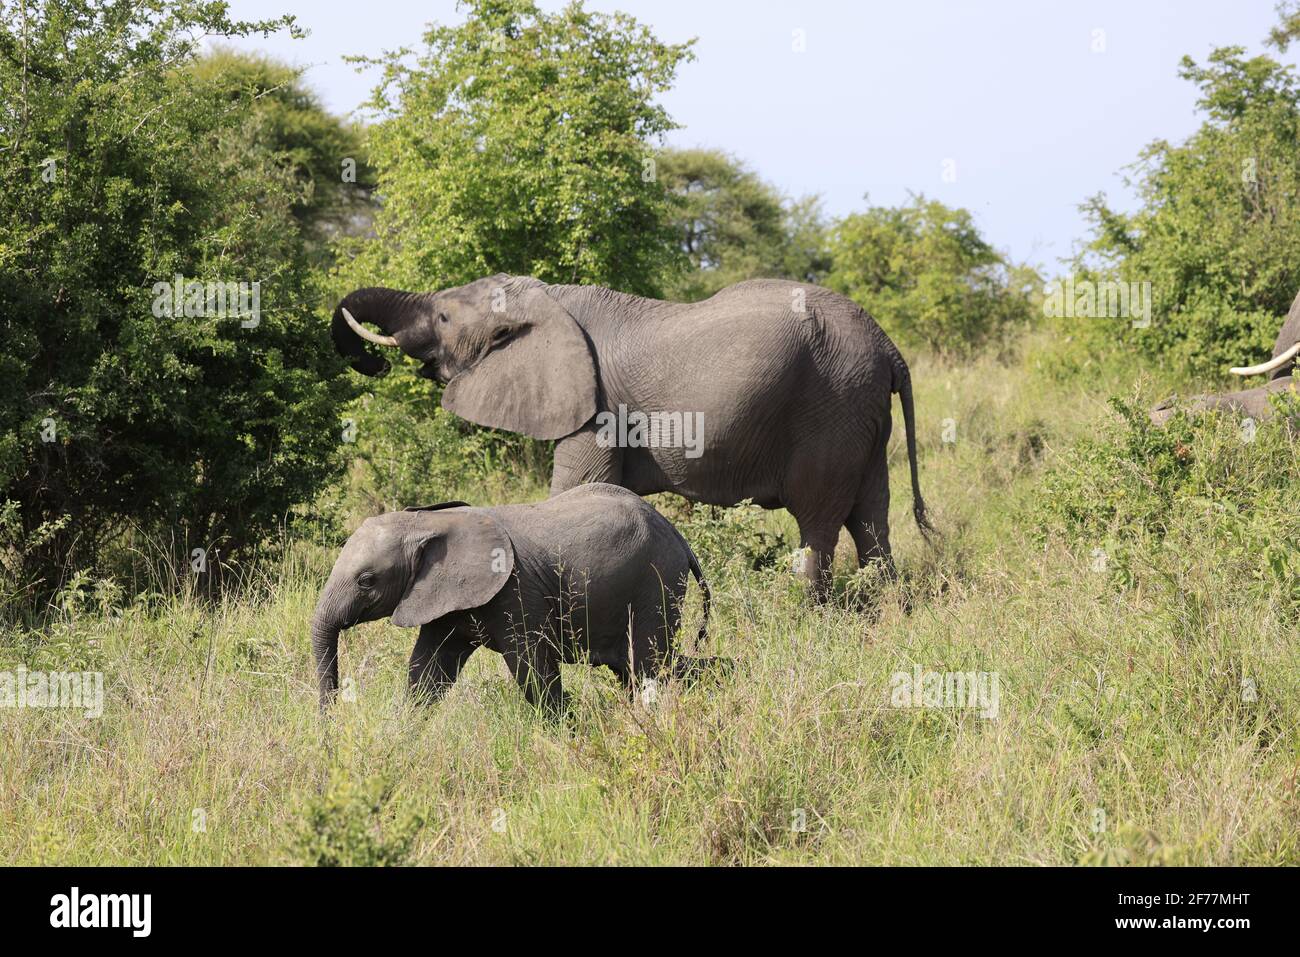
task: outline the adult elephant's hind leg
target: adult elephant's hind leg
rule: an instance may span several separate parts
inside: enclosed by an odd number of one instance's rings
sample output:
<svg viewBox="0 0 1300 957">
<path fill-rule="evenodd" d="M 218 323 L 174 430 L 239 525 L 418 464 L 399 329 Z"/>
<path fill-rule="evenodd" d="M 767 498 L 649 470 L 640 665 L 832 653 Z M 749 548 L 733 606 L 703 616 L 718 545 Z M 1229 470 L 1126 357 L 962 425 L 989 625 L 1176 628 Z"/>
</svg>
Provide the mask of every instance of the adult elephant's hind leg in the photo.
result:
<svg viewBox="0 0 1300 957">
<path fill-rule="evenodd" d="M 808 442 L 792 451 L 792 468 L 786 479 L 783 503 L 799 525 L 802 572 L 809 582 L 814 599 L 819 602 L 829 599 L 834 555 L 841 529 L 847 521 L 860 488 L 861 476 L 861 457 L 852 453 L 852 444 L 846 439 L 838 446 L 820 437 L 817 442 Z"/>
<path fill-rule="evenodd" d="M 814 599 L 820 603 L 829 597 L 835 548 L 843 518 L 831 519 L 820 518 L 811 519 L 795 514 L 799 526 L 802 555 L 800 571 L 809 582 Z"/>
<path fill-rule="evenodd" d="M 890 497 L 887 458 L 887 433 L 871 455 L 858 497 L 846 525 L 855 543 L 859 567 L 875 562 L 881 563 L 888 575 L 893 576 L 895 572 L 889 537 L 889 509 Z"/>
</svg>

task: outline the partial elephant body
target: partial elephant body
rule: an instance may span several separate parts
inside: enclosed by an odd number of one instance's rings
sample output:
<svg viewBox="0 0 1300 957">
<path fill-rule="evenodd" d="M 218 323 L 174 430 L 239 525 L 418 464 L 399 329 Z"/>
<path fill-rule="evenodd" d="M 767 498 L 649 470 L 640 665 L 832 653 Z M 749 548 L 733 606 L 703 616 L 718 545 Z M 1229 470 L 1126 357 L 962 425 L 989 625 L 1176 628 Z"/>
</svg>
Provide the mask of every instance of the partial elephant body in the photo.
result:
<svg viewBox="0 0 1300 957">
<path fill-rule="evenodd" d="M 729 506 L 747 498 L 769 508 L 797 501 L 810 483 L 800 474 L 815 467 L 831 487 L 819 489 L 852 499 L 860 485 L 868 458 L 890 418 L 890 390 L 897 355 L 879 327 L 853 302 L 818 287 L 774 280 L 756 280 L 729 287 L 703 303 L 688 305 L 645 300 L 584 286 L 549 287 L 548 293 L 578 322 L 602 360 L 597 411 L 678 411 L 696 418 L 702 439 L 701 455 L 692 458 L 684 444 L 604 449 L 595 469 L 621 475 L 621 484 L 641 494 L 671 490 L 698 502 Z M 568 468 L 556 468 L 552 489 L 558 492 L 598 476 Z M 594 421 L 563 443 L 581 444 L 598 431 Z"/>
<path fill-rule="evenodd" d="M 1267 373 L 1272 381 L 1293 376 L 1300 344 L 1300 292 L 1298 292 L 1275 341 L 1268 365 L 1274 366 Z"/>
<path fill-rule="evenodd" d="M 474 508 L 457 503 L 370 518 L 347 543 L 322 594 L 313 633 L 327 639 L 317 649 L 323 703 L 337 685 L 337 634 L 342 627 L 391 614 L 396 625 L 421 627 L 410 665 L 410 688 L 424 699 L 435 699 L 446 691 L 473 650 L 484 646 L 501 653 L 530 701 L 556 711 L 563 707 L 559 664 L 588 663 L 610 667 L 628 687 L 668 666 L 686 667 L 675 654 L 674 641 L 689 575 L 694 574 L 708 593 L 695 558 L 677 530 L 644 501 L 623 488 L 592 483 L 537 504 Z M 359 580 L 372 575 L 370 591 L 383 593 L 361 612 Z"/>
<path fill-rule="evenodd" d="M 1222 410 L 1260 420 L 1270 417 L 1274 413 L 1270 397 L 1276 393 L 1291 390 L 1297 355 L 1300 355 L 1300 292 L 1293 302 L 1275 341 L 1270 360 L 1255 366 L 1230 369 L 1232 373 L 1245 376 L 1267 374 L 1270 380 L 1263 386 L 1234 392 L 1193 396 L 1181 402 L 1175 398 L 1166 399 L 1151 410 L 1150 417 L 1154 424 L 1162 426 L 1169 420 L 1180 405 L 1191 412 L 1209 409 Z"/>
<path fill-rule="evenodd" d="M 1295 384 L 1292 376 L 1284 376 L 1272 380 L 1263 386 L 1234 392 L 1193 396 L 1181 402 L 1172 399 L 1166 400 L 1155 407 L 1150 414 L 1153 424 L 1164 426 L 1180 406 L 1191 412 L 1214 409 L 1244 416 L 1259 421 L 1270 417 L 1273 413 L 1271 396 L 1277 393 L 1293 390 Z"/>
<path fill-rule="evenodd" d="M 693 501 L 728 506 L 750 499 L 766 508 L 786 507 L 794 516 L 812 559 L 805 571 L 823 594 L 839 529 L 849 527 L 861 562 L 890 559 L 886 449 L 892 426 L 891 394 L 900 393 L 907 432 L 915 515 L 923 531 L 928 529 L 917 478 L 912 398 L 908 369 L 898 350 L 869 315 L 849 299 L 819 287 L 774 279 L 739 283 L 700 303 L 685 304 L 646 299 L 590 286 L 548 286 L 527 278 L 499 276 L 435 294 L 394 312 L 392 290 L 362 290 L 345 299 L 334 324 L 336 345 L 364 373 L 374 367 L 359 334 L 377 341 L 352 319 L 351 310 L 386 329 L 403 350 L 425 362 L 425 372 L 449 382 L 442 401 L 449 410 L 480 424 L 558 440 L 551 486 L 553 495 L 586 482 L 611 482 L 641 494 L 671 490 Z M 610 432 L 610 423 L 657 413 L 670 417 L 669 440 L 648 443 Z"/>
<path fill-rule="evenodd" d="M 588 484 L 538 504 L 498 506 L 481 510 L 499 521 L 514 543 L 516 559 L 514 578 L 491 602 L 479 609 L 458 613 L 457 628 L 468 637 L 482 632 L 490 636 L 486 645 L 510 657 L 522 636 L 541 637 L 560 663 L 589 663 L 609 667 L 627 682 L 635 675 L 653 674 L 671 656 L 683 598 L 695 559 L 684 539 L 653 507 L 625 489 L 607 484 Z"/>
</svg>

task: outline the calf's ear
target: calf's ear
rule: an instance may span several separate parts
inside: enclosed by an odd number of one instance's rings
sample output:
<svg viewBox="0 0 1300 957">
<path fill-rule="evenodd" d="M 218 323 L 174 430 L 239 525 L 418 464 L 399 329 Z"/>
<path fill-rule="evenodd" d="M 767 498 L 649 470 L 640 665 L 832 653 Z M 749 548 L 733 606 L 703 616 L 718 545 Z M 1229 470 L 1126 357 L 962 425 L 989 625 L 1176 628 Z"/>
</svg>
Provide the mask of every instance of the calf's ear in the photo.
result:
<svg viewBox="0 0 1300 957">
<path fill-rule="evenodd" d="M 458 512 L 419 512 L 417 523 L 410 533 L 414 539 L 414 572 L 410 586 L 395 608 L 391 621 L 399 627 L 414 627 L 428 623 L 453 612 L 480 607 L 492 599 L 506 584 L 514 567 L 513 545 L 504 528 L 493 518 L 481 512 Z"/>
</svg>

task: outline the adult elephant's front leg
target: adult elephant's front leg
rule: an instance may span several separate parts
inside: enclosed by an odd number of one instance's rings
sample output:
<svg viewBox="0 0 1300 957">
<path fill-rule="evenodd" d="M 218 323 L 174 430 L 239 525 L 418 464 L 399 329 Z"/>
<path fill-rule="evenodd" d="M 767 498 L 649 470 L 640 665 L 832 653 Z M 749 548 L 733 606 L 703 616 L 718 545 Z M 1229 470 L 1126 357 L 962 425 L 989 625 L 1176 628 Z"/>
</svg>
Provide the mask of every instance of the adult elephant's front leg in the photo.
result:
<svg viewBox="0 0 1300 957">
<path fill-rule="evenodd" d="M 604 482 L 617 485 L 622 485 L 623 449 L 600 444 L 594 423 L 588 423 L 584 428 L 558 441 L 555 448 L 553 472 L 550 492 L 552 496 L 581 485 L 596 482 Z"/>
</svg>

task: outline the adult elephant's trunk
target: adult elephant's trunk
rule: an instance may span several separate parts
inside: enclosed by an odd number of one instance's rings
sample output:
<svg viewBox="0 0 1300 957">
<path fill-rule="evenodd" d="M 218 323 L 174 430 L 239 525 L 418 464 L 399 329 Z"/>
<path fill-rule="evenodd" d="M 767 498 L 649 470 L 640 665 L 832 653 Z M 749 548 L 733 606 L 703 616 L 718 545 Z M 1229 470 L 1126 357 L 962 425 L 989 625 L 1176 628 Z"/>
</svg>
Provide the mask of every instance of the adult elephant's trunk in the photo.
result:
<svg viewBox="0 0 1300 957">
<path fill-rule="evenodd" d="M 339 683 L 338 662 L 338 649 L 340 629 L 333 619 L 331 614 L 318 608 L 311 625 L 312 646 L 319 686 L 319 701 L 322 711 L 329 705 L 337 691 Z"/>
<path fill-rule="evenodd" d="M 390 367 L 388 360 L 368 349 L 362 335 L 357 332 L 354 324 L 369 323 L 379 327 L 385 335 L 374 339 L 388 338 L 384 345 L 397 345 L 396 341 L 391 339 L 413 319 L 419 315 L 418 305 L 423 297 L 419 294 L 381 287 L 369 287 L 354 291 L 344 298 L 334 312 L 331 325 L 331 332 L 336 351 L 348 360 L 353 369 L 368 376 L 381 376 L 387 373 Z"/>
</svg>

